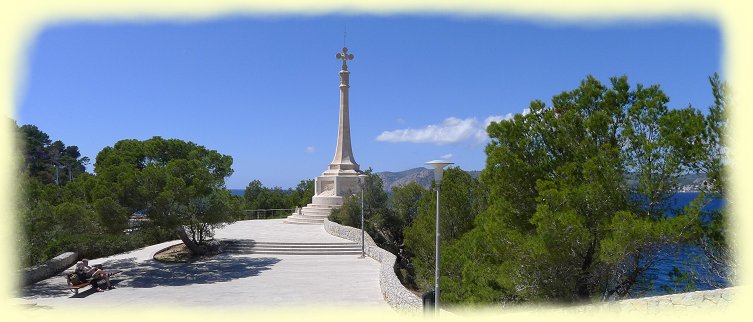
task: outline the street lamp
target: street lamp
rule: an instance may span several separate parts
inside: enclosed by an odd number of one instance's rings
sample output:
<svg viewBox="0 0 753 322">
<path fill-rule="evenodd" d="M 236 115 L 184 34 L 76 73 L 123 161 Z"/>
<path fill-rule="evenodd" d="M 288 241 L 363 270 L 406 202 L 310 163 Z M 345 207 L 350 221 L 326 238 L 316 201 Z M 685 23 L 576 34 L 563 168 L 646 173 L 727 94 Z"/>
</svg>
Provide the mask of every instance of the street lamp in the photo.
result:
<svg viewBox="0 0 753 322">
<path fill-rule="evenodd" d="M 361 233 L 362 255 L 358 258 L 365 258 L 365 245 L 364 240 L 365 242 L 364 221 L 364 200 L 365 180 L 367 176 L 368 175 L 366 175 L 362 173 L 358 175 L 359 181 L 361 188 Z"/>
<path fill-rule="evenodd" d="M 453 164 L 454 163 L 441 160 L 435 160 L 424 163 L 431 166 L 434 168 L 434 177 L 436 184 L 436 228 L 435 251 L 435 279 L 434 302 L 435 314 L 439 315 L 440 277 L 440 190 L 443 173 L 446 166 Z"/>
</svg>

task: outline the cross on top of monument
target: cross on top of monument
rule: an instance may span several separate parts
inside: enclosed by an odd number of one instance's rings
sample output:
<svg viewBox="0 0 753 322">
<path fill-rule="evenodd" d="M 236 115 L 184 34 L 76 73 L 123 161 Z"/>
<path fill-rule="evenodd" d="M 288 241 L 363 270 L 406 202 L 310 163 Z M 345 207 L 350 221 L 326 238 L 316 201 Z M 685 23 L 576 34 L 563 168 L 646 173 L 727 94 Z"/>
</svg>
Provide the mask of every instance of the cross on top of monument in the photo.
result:
<svg viewBox="0 0 753 322">
<path fill-rule="evenodd" d="M 342 52 L 343 53 L 337 53 L 336 56 L 337 59 L 341 59 L 343 62 L 342 68 L 343 70 L 347 70 L 347 63 L 346 65 L 347 60 L 353 60 L 354 56 L 353 54 L 348 54 L 347 51 L 348 51 L 347 47 L 343 47 Z"/>
</svg>

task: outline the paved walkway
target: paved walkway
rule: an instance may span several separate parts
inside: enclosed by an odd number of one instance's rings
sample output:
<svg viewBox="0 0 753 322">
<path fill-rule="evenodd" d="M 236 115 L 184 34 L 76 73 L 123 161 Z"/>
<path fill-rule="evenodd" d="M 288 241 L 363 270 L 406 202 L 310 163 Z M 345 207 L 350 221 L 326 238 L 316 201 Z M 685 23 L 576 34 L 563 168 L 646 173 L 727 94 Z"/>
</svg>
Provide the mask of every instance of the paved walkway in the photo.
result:
<svg viewBox="0 0 753 322">
<path fill-rule="evenodd" d="M 352 306 L 390 309 L 381 294 L 379 283 L 379 263 L 370 258 L 361 259 L 353 255 L 313 255 L 221 254 L 204 261 L 190 263 L 170 264 L 158 262 L 152 259 L 154 253 L 180 241 L 172 241 L 105 258 L 89 260 L 93 264 L 102 263 L 109 268 L 124 272 L 113 277 L 114 290 L 97 293 L 85 288 L 75 296 L 67 289 L 64 277 L 56 276 L 24 288 L 19 300 L 23 304 L 41 307 L 90 307 L 97 304 L 103 304 L 110 308 L 127 308 L 131 306 L 142 308 L 156 308 L 181 306 L 196 307 L 215 307 L 278 308 L 292 306 Z M 314 243 L 339 243 L 347 240 L 330 235 L 319 225 L 300 225 L 284 224 L 281 219 L 240 221 L 218 230 L 215 239 L 251 239 L 257 242 Z"/>
</svg>

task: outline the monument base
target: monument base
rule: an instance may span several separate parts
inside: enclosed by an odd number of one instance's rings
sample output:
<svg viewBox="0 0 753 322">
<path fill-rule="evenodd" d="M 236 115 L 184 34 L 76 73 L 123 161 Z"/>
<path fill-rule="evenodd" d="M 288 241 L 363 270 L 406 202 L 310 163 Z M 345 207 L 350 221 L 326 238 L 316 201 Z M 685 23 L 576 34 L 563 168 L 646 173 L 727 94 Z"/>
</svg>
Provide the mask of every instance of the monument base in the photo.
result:
<svg viewBox="0 0 753 322">
<path fill-rule="evenodd" d="M 341 207 L 344 201 L 344 196 L 351 195 L 360 191 L 360 186 L 359 179 L 356 172 L 352 174 L 342 175 L 324 175 L 320 176 L 315 179 L 315 194 L 312 198 L 312 202 L 306 206 L 299 209 L 285 219 L 284 223 L 303 224 L 322 224 L 330 214 L 332 210 Z"/>
</svg>

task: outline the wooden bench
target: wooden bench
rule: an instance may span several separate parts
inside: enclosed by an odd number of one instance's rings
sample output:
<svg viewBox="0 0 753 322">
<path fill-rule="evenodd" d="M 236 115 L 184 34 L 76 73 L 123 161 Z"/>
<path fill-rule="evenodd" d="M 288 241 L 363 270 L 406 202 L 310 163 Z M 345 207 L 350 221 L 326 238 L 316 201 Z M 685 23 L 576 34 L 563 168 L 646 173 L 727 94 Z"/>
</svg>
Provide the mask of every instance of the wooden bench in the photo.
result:
<svg viewBox="0 0 753 322">
<path fill-rule="evenodd" d="M 68 282 L 68 288 L 76 294 L 78 294 L 78 290 L 87 286 L 90 286 L 91 284 L 92 283 L 88 281 L 80 284 L 73 285 L 68 276 L 66 276 L 66 278 Z"/>
<path fill-rule="evenodd" d="M 73 294 L 78 294 L 78 290 L 80 289 L 91 285 L 91 281 L 92 280 L 77 284 L 73 284 L 71 277 L 75 275 L 74 273 L 70 273 L 65 275 L 66 281 L 67 281 L 68 289 L 75 293 Z M 121 270 L 109 273 L 108 272 L 109 276 L 112 276 L 122 272 Z"/>
</svg>

